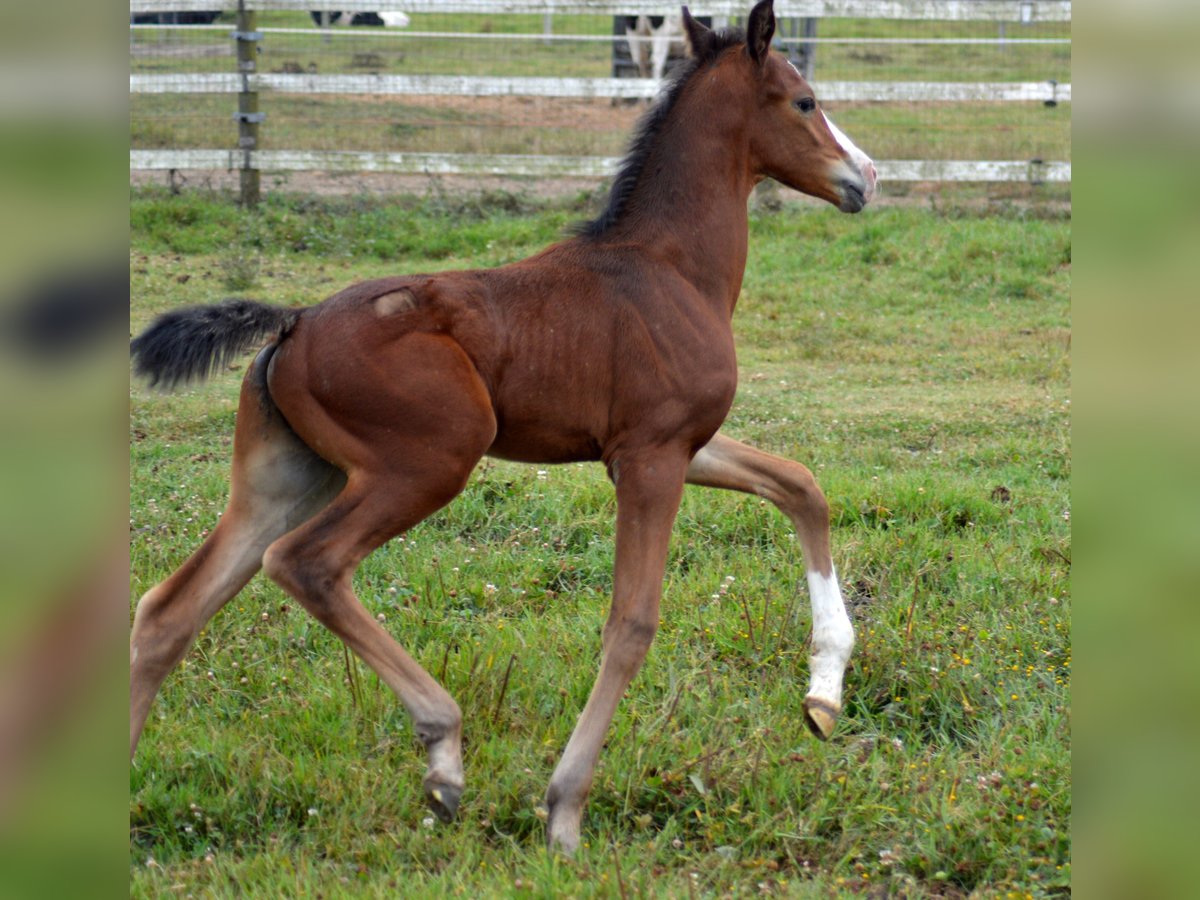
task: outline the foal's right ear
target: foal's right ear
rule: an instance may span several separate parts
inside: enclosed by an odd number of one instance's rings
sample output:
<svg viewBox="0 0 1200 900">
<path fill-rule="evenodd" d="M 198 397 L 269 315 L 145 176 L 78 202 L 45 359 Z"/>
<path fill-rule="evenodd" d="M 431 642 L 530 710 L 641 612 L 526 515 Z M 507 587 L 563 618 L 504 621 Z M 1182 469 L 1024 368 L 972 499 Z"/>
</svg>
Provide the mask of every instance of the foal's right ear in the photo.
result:
<svg viewBox="0 0 1200 900">
<path fill-rule="evenodd" d="M 746 29 L 747 45 L 747 51 L 753 61 L 760 66 L 765 62 L 770 50 L 771 41 L 774 35 L 776 23 L 773 8 L 773 0 L 761 0 L 750 12 Z"/>
<path fill-rule="evenodd" d="M 685 5 L 681 8 L 683 24 L 688 47 L 691 56 L 698 59 L 703 59 L 708 53 L 713 35 L 713 31 L 695 19 Z"/>
</svg>

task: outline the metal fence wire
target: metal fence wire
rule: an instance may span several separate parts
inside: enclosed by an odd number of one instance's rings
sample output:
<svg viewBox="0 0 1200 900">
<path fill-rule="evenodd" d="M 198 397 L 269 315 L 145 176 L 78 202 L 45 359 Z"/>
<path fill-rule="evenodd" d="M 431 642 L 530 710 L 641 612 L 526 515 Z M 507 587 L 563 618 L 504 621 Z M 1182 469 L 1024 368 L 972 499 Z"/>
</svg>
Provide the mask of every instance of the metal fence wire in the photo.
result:
<svg viewBox="0 0 1200 900">
<path fill-rule="evenodd" d="M 611 172 L 636 120 L 661 87 L 653 72 L 639 71 L 638 56 L 652 40 L 630 33 L 642 9 L 597 0 L 526 2 L 511 0 L 344 0 L 342 10 L 318 12 L 296 0 L 217 0 L 207 14 L 183 10 L 181 0 L 132 0 L 130 10 L 131 169 L 311 170 L 543 176 L 602 176 Z M 777 44 L 809 78 L 829 115 L 878 161 L 882 180 L 1070 181 L 1070 3 L 1045 0 L 817 0 L 805 3 L 777 2 Z M 715 2 L 691 7 L 716 25 L 735 24 L 743 3 Z M 651 21 L 670 32 L 672 8 L 646 5 Z M 683 46 L 665 42 L 677 58 Z"/>
</svg>

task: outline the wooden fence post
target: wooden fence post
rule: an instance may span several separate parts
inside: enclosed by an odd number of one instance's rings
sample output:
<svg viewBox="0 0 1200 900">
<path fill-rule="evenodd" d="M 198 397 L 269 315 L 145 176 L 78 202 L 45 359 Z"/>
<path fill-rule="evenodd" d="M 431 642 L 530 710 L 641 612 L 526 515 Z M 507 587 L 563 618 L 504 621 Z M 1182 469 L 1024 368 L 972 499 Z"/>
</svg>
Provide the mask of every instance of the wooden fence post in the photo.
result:
<svg viewBox="0 0 1200 900">
<path fill-rule="evenodd" d="M 254 167 L 253 154 L 258 147 L 259 124 L 266 116 L 259 111 L 258 92 L 251 89 L 250 78 L 257 72 L 257 54 L 261 33 L 256 31 L 257 18 L 256 12 L 245 8 L 245 0 L 238 0 L 237 29 L 234 34 L 236 43 L 238 72 L 241 79 L 241 90 L 238 96 L 238 111 L 235 117 L 238 123 L 238 146 L 242 153 L 242 165 L 240 171 L 240 199 L 243 206 L 256 206 L 260 198 L 260 172 Z"/>
</svg>

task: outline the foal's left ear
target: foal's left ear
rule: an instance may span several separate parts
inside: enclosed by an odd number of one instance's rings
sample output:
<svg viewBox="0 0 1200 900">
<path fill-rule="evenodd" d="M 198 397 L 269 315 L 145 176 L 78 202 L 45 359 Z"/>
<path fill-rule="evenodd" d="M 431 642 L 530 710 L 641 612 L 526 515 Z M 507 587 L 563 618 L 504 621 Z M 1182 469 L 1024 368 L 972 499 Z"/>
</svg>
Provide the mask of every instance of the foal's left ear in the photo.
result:
<svg viewBox="0 0 1200 900">
<path fill-rule="evenodd" d="M 708 54 L 713 35 L 713 31 L 695 19 L 686 5 L 681 8 L 682 20 L 688 47 L 691 56 L 698 59 L 704 59 Z"/>
<path fill-rule="evenodd" d="M 760 66 L 764 63 L 768 55 L 775 30 L 775 18 L 773 10 L 773 0 L 763 0 L 754 6 L 749 16 L 747 27 L 747 51 L 754 62 Z"/>
</svg>

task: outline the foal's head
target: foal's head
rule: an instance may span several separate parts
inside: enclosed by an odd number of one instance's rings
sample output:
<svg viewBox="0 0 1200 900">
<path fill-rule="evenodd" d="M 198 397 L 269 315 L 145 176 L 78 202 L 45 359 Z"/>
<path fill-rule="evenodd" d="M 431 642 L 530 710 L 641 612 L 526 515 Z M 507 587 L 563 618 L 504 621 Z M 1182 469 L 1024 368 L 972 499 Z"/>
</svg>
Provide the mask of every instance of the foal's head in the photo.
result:
<svg viewBox="0 0 1200 900">
<path fill-rule="evenodd" d="M 872 197 L 876 183 L 876 171 L 873 162 L 825 117 L 811 87 L 791 63 L 769 49 L 776 26 L 772 0 L 763 0 L 752 9 L 747 24 L 744 51 L 729 50 L 722 54 L 721 67 L 729 66 L 752 84 L 753 106 L 748 120 L 750 161 L 754 177 L 771 177 L 794 189 L 829 202 L 845 212 L 859 212 Z M 721 43 L 719 36 L 693 18 L 685 7 L 682 16 L 692 54 L 702 61 Z"/>
</svg>

